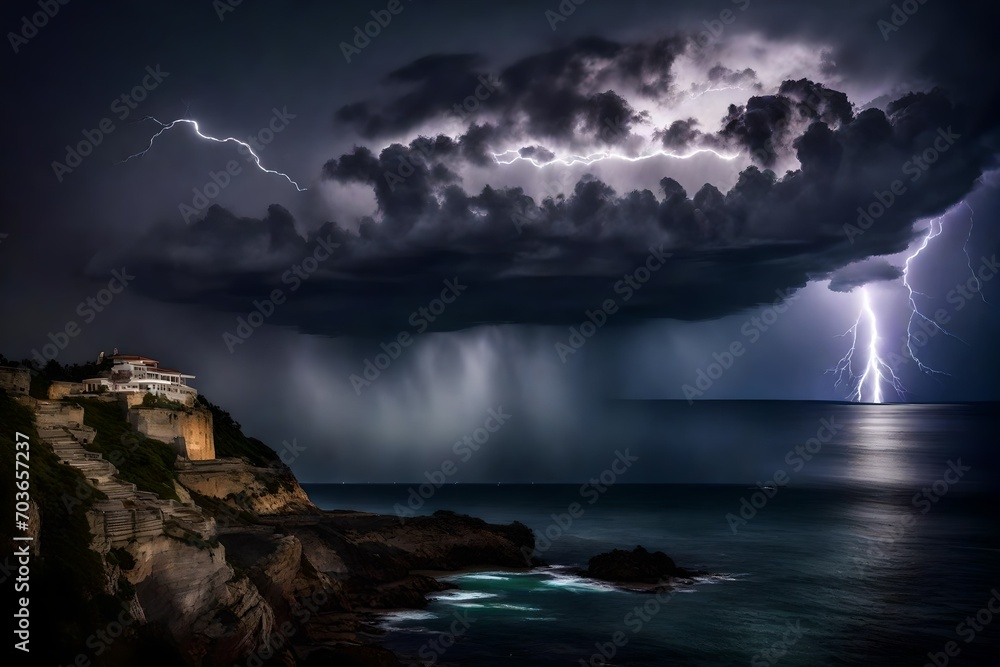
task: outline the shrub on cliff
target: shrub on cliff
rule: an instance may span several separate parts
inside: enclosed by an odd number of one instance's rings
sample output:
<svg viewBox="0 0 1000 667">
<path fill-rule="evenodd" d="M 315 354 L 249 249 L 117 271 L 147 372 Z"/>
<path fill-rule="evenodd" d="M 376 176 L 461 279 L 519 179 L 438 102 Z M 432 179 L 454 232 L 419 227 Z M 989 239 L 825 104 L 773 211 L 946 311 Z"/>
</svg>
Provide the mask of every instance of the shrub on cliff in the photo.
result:
<svg viewBox="0 0 1000 667">
<path fill-rule="evenodd" d="M 177 455 L 172 446 L 146 437 L 132 430 L 117 403 L 83 398 L 73 398 L 72 402 L 84 407 L 84 423 L 98 431 L 94 441 L 85 445 L 88 450 L 101 453 L 103 457 L 117 467 L 122 480 L 136 484 L 137 489 L 158 494 L 161 498 L 179 500 L 174 487 L 176 476 L 174 465 Z"/>
<path fill-rule="evenodd" d="M 243 458 L 252 465 L 260 467 L 272 467 L 281 463 L 277 453 L 260 440 L 245 436 L 241 429 L 241 425 L 233 419 L 231 415 L 199 394 L 197 401 L 199 405 L 211 411 L 213 416 L 213 427 L 216 453 L 216 457 L 236 457 Z"/>
</svg>

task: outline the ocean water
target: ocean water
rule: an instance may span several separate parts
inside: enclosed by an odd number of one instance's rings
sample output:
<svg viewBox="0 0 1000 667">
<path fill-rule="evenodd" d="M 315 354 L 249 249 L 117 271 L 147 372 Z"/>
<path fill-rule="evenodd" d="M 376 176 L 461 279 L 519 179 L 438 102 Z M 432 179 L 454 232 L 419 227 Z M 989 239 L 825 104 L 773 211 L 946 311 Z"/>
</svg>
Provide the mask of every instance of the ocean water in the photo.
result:
<svg viewBox="0 0 1000 667">
<path fill-rule="evenodd" d="M 1000 665 L 1000 612 L 1000 597 L 1000 480 L 997 445 L 999 420 L 992 405 L 954 406 L 789 404 L 789 420 L 776 420 L 771 438 L 759 423 L 737 468 L 749 475 L 744 483 L 702 483 L 695 474 L 688 484 L 629 484 L 627 472 L 599 492 L 584 479 L 575 484 L 447 484 L 437 489 L 417 513 L 448 509 L 503 523 L 520 520 L 541 535 L 539 556 L 550 565 L 530 572 L 475 572 L 448 577 L 459 588 L 437 595 L 427 609 L 386 614 L 381 642 L 414 664 L 463 665 L 925 665 Z M 639 545 L 668 553 L 679 565 L 712 573 L 665 596 L 631 593 L 574 574 L 596 553 Z M 690 460 L 692 446 L 704 449 L 697 456 L 711 460 L 714 443 L 694 439 L 697 423 L 678 425 L 676 407 L 649 402 L 615 409 L 619 418 L 646 422 L 641 441 L 609 441 L 608 452 L 630 447 L 640 453 L 657 444 L 648 434 L 663 430 L 659 461 Z M 410 484 L 306 485 L 307 492 L 319 507 L 393 513 L 395 505 L 406 505 Z M 739 406 L 721 404 L 686 418 L 739 421 Z M 583 513 L 567 523 L 566 516 L 572 503 L 579 503 Z M 831 415 L 838 427 L 834 433 L 818 430 Z M 778 481 L 769 494 L 753 485 Z M 719 457 L 718 468 L 733 466 L 729 455 Z M 678 432 L 697 442 L 691 446 L 677 440 Z M 806 427 L 789 432 L 789 421 Z"/>
</svg>

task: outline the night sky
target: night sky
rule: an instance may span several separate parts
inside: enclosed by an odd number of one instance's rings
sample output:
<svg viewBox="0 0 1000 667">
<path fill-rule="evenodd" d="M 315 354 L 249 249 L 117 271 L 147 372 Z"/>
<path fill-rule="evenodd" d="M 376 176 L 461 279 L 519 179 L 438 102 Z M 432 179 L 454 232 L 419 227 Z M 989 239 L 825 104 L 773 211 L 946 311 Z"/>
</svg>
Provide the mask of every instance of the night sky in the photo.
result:
<svg viewBox="0 0 1000 667">
<path fill-rule="evenodd" d="M 0 351 L 12 358 L 32 357 L 74 322 L 81 331 L 55 356 L 60 363 L 84 362 L 116 347 L 198 376 L 193 385 L 273 447 L 293 439 L 308 450 L 292 466 L 304 481 L 413 478 L 501 405 L 514 415 L 504 441 L 567 443 L 583 429 L 578 417 L 609 398 L 846 399 L 852 388 L 828 372 L 850 349 L 857 320 L 856 376 L 868 365 L 872 319 L 877 323 L 877 352 L 905 392 L 882 380 L 881 400 L 931 402 L 998 400 L 1000 248 L 1000 99 L 996 3 L 731 1 L 662 3 L 630 1 L 464 3 L 413 1 L 329 3 L 308 2 L 56 3 L 46 18 L 36 2 L 4 5 L 3 216 L 0 222 Z M 204 135 L 248 142 L 267 174 L 240 145 L 202 139 L 184 122 L 164 130 L 158 122 L 194 119 Z M 127 286 L 107 302 L 88 305 L 120 273 Z M 534 462 L 544 470 L 551 452 L 542 446 Z M 495 479 L 485 467 L 465 481 Z"/>
</svg>

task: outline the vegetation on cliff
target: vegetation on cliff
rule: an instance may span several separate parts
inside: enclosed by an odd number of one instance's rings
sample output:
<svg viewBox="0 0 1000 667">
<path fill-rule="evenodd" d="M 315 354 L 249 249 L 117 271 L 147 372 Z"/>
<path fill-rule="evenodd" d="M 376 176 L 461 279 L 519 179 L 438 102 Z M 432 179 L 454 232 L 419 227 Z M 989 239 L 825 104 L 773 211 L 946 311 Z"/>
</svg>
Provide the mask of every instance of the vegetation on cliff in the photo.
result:
<svg viewBox="0 0 1000 667">
<path fill-rule="evenodd" d="M 203 396 L 199 394 L 197 400 L 199 404 L 212 412 L 216 457 L 238 457 L 244 459 L 253 466 L 264 467 L 269 467 L 281 464 L 277 453 L 260 440 L 244 435 L 241 429 L 241 425 L 233 419 L 231 415 L 220 407 L 210 402 Z"/>
<path fill-rule="evenodd" d="M 93 399 L 73 398 L 72 402 L 84 408 L 84 424 L 95 429 L 97 434 L 93 442 L 86 445 L 88 450 L 100 453 L 118 469 L 120 479 L 135 484 L 137 489 L 158 494 L 161 498 L 179 500 L 174 485 L 177 476 L 174 466 L 177 455 L 173 447 L 160 441 L 148 438 L 132 430 L 122 414 L 122 410 L 118 403 Z"/>
<path fill-rule="evenodd" d="M 63 465 L 49 448 L 40 444 L 31 411 L 0 391 L 0 498 L 14 498 L 15 440 L 17 432 L 28 435 L 30 444 L 30 492 L 32 501 L 37 505 L 40 527 L 38 538 L 41 554 L 31 559 L 28 591 L 21 591 L 30 598 L 32 631 L 31 656 L 36 664 L 71 664 L 77 655 L 88 650 L 88 639 L 93 645 L 95 631 L 116 622 L 132 592 L 126 589 L 113 596 L 104 593 L 104 571 L 100 556 L 90 548 L 91 538 L 86 513 L 101 494 L 87 485 L 81 473 L 69 466 Z M 134 628 L 99 656 L 92 656 L 92 665 L 132 664 L 137 655 L 161 657 L 145 665 L 177 664 L 178 654 L 172 646 L 157 639 L 146 629 Z M 0 580 L 15 577 L 13 557 L 7 557 Z M 10 522 L 1 522 L 0 537 L 4 544 L 11 544 Z"/>
</svg>

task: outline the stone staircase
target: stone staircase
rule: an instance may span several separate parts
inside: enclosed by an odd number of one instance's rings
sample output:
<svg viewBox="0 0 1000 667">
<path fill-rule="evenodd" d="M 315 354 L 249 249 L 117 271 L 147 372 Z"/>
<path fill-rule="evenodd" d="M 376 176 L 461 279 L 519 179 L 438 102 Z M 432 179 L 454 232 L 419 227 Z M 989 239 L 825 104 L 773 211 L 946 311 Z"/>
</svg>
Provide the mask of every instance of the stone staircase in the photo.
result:
<svg viewBox="0 0 1000 667">
<path fill-rule="evenodd" d="M 198 506 L 179 503 L 171 499 L 162 499 L 155 493 L 137 490 L 136 485 L 118 479 L 118 469 L 100 454 L 86 450 L 83 445 L 92 442 L 96 434 L 95 430 L 83 424 L 83 407 L 52 401 L 38 401 L 35 406 L 36 424 L 40 440 L 50 445 L 60 460 L 80 471 L 92 487 L 102 492 L 108 499 L 95 503 L 91 527 L 101 531 L 111 547 L 123 546 L 133 540 L 141 540 L 166 534 L 183 539 L 204 540 L 214 537 L 216 528 L 214 519 L 205 516 Z"/>
</svg>

